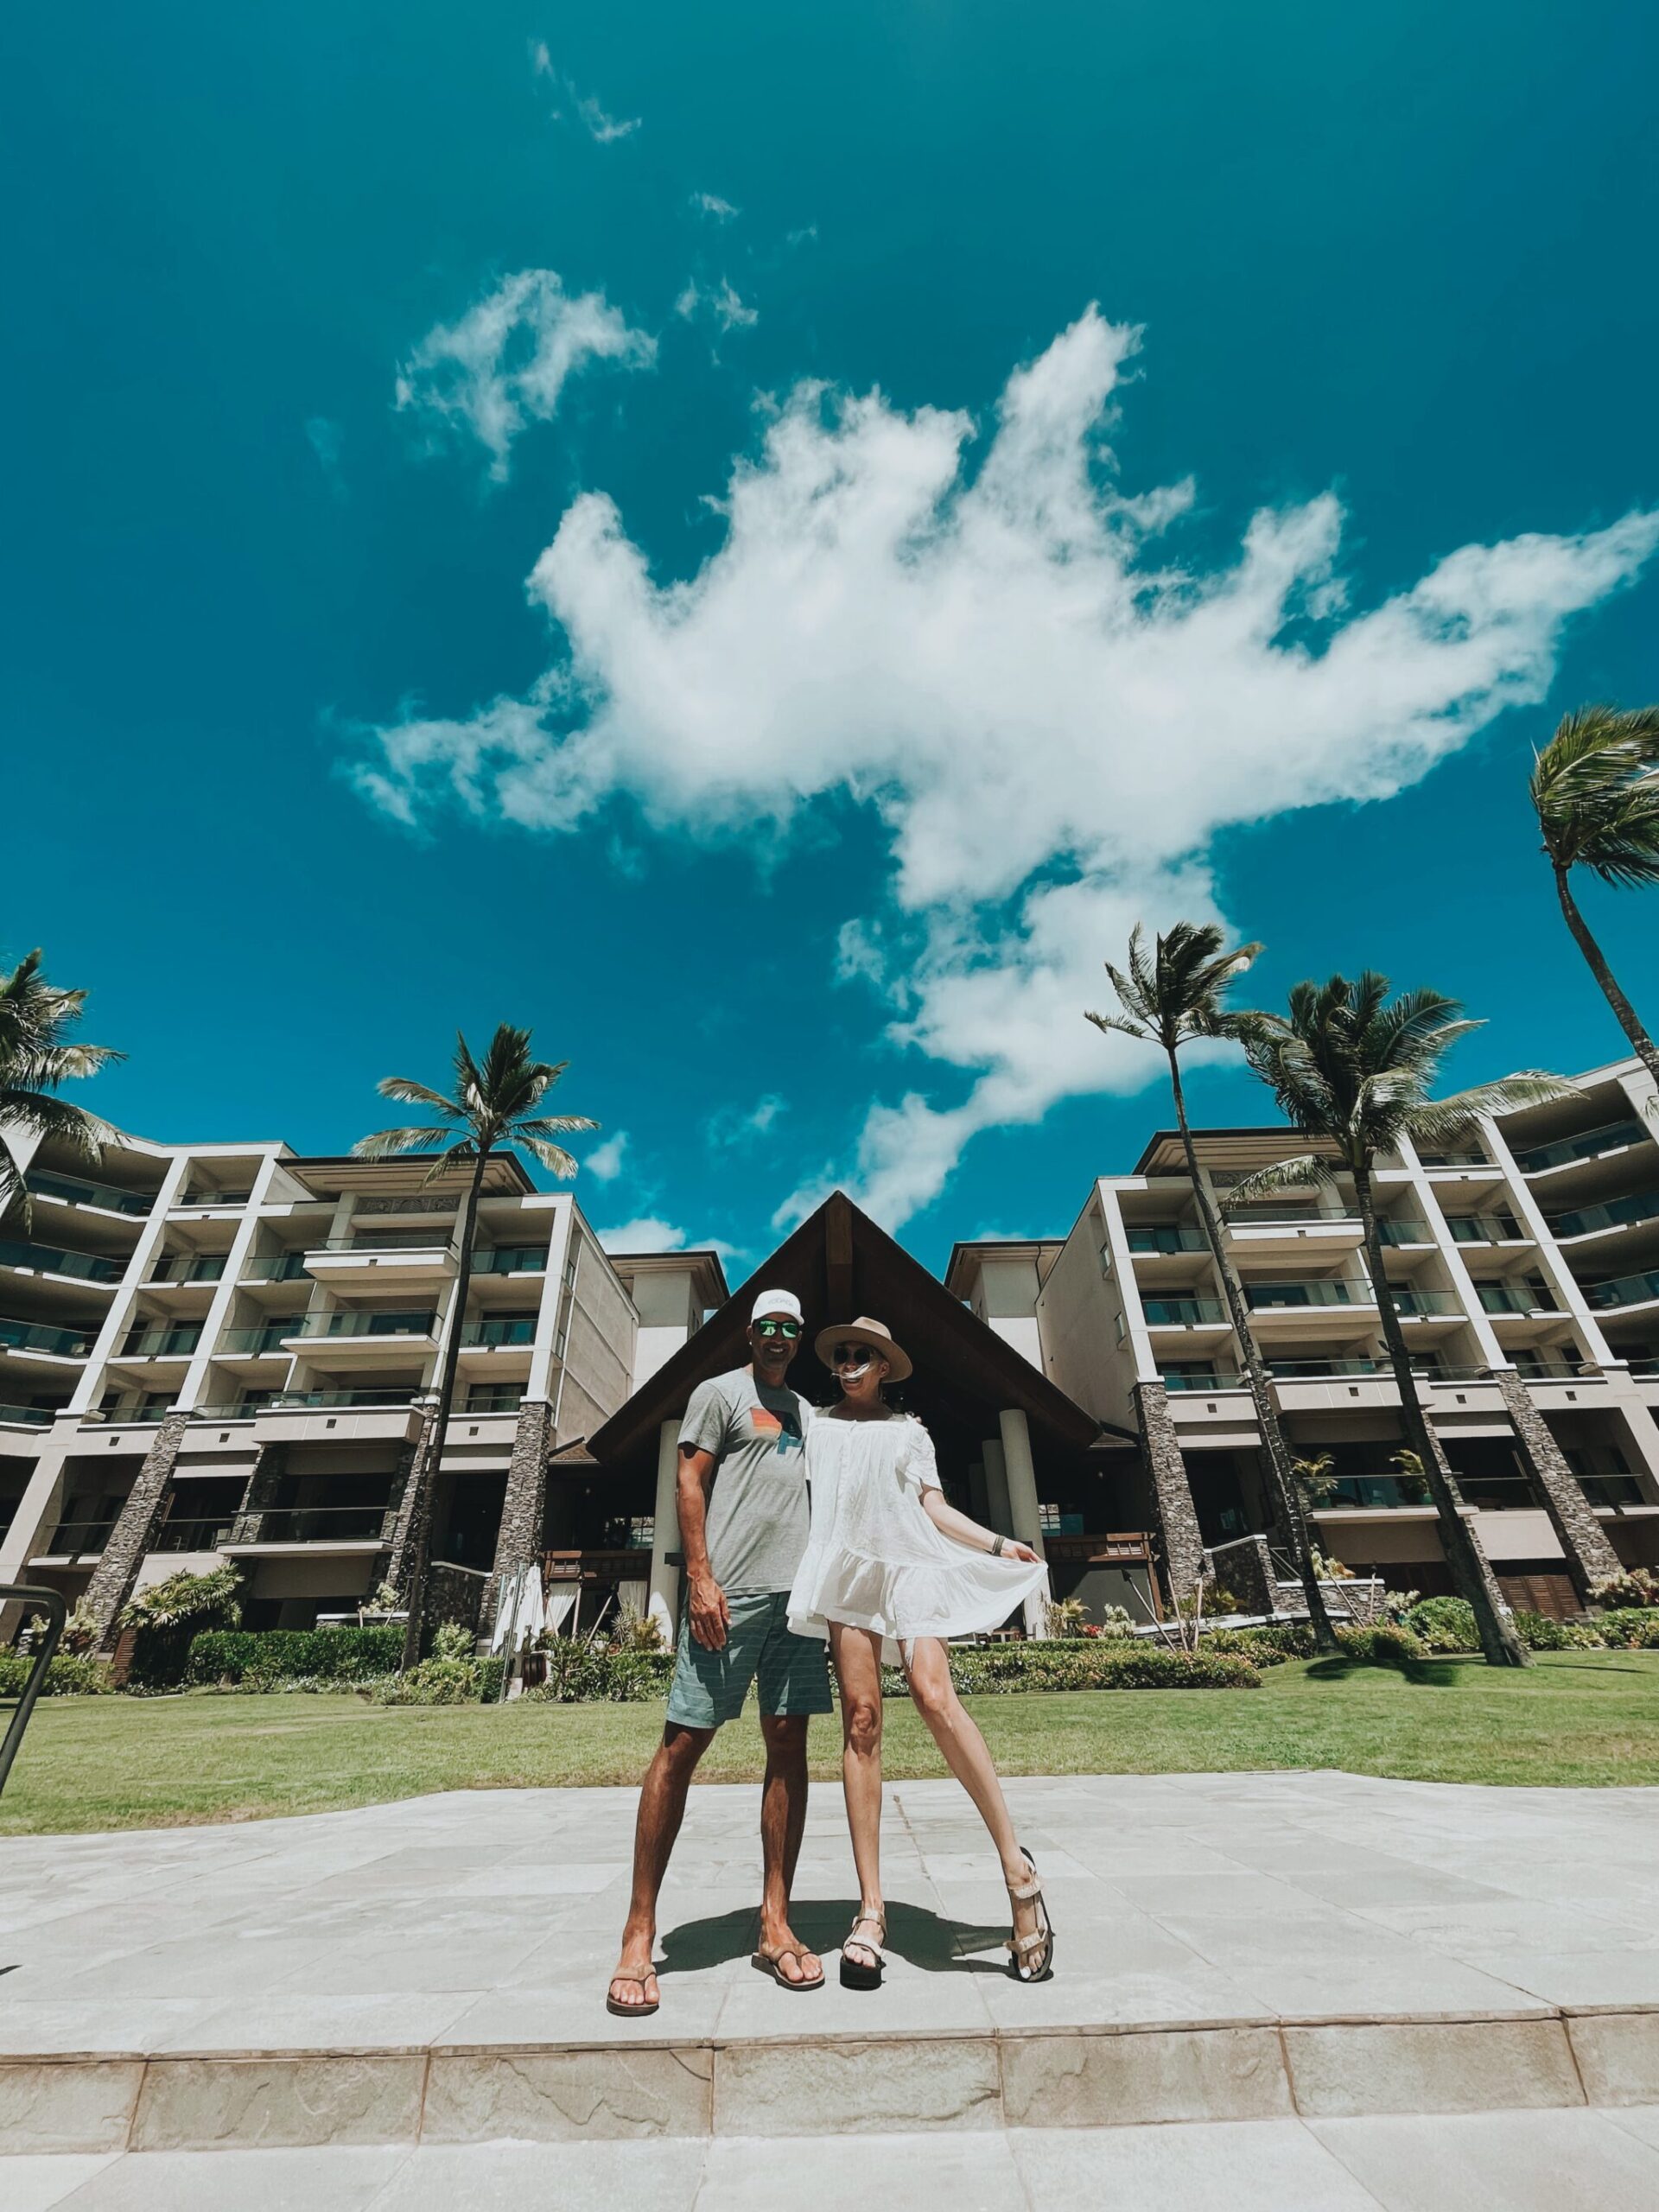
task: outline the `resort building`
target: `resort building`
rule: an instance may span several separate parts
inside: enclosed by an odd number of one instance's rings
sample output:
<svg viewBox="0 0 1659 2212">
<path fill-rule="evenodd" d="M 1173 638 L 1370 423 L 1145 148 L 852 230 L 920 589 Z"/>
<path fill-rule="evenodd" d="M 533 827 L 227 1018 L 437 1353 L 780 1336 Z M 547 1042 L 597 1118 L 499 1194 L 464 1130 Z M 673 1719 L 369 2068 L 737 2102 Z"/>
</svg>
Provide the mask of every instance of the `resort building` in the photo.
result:
<svg viewBox="0 0 1659 2212">
<path fill-rule="evenodd" d="M 300 1626 L 355 1610 L 404 1563 L 410 1465 L 429 1417 L 446 1332 L 460 1330 L 460 1391 L 441 1452 L 433 1514 L 434 1602 L 444 1613 L 487 1626 L 499 1574 L 537 1555 L 583 1624 L 620 1603 L 676 1621 L 682 1575 L 672 1498 L 678 1422 L 696 1381 L 742 1361 L 746 1313 L 710 1251 L 607 1255 L 570 1194 L 537 1192 L 514 1158 L 489 1163 L 465 1313 L 454 1313 L 456 1184 L 416 1160 L 299 1158 L 280 1143 L 164 1146 L 124 1135 L 92 1173 L 22 1136 L 33 1223 L 0 1224 L 0 1582 L 47 1581 L 89 1603 L 107 1631 L 131 1591 L 181 1568 L 238 1561 L 251 1626 Z M 860 1310 L 887 1319 L 917 1361 L 902 1401 L 933 1428 L 946 1481 L 964 1508 L 1043 1551 L 1055 1594 L 1146 1611 L 1186 1591 L 1211 1557 L 1220 1579 L 1255 1605 L 1294 1601 L 1262 1471 L 1262 1441 L 1178 1137 L 1154 1135 L 1131 1173 L 1101 1177 L 1068 1237 L 958 1244 L 942 1283 L 837 1192 L 755 1271 L 802 1296 L 811 1330 Z M 1567 1613 L 1605 1573 L 1659 1556 L 1659 1107 L 1637 1062 L 1587 1073 L 1567 1098 L 1487 1122 L 1456 1156 L 1402 1155 L 1379 1170 L 1388 1264 L 1433 1432 L 1510 1600 Z M 1320 1548 L 1358 1573 L 1431 1592 L 1450 1586 L 1421 1476 L 1397 1462 L 1406 1441 L 1351 1192 L 1230 1206 L 1239 1177 L 1303 1147 L 1281 1128 L 1203 1130 L 1197 1143 L 1293 1452 L 1307 1465 Z M 830 1394 L 809 1350 L 791 1377 L 809 1397 Z"/>
</svg>

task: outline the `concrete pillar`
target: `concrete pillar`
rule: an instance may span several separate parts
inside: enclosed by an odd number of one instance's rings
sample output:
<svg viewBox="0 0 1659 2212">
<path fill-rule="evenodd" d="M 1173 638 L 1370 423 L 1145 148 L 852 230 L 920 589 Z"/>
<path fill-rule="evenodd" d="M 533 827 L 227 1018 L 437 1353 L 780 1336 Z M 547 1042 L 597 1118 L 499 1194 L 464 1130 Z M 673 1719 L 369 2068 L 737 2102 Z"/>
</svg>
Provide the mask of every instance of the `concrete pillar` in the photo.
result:
<svg viewBox="0 0 1659 2212">
<path fill-rule="evenodd" d="M 1543 1505 L 1561 1548 L 1567 1567 L 1581 1606 L 1590 1605 L 1592 1586 L 1622 1573 L 1621 1564 L 1612 1545 L 1520 1374 L 1511 1366 L 1491 1369 L 1516 1433 L 1521 1455 L 1538 1500 Z"/>
<path fill-rule="evenodd" d="M 969 1510 L 972 1517 L 987 1526 L 991 1525 L 988 1496 L 983 1459 L 969 1463 L 967 1472 L 969 1497 Z"/>
<path fill-rule="evenodd" d="M 678 1553 L 677 1484 L 679 1421 L 664 1421 L 660 1427 L 649 1591 L 648 1613 L 658 1623 L 666 1645 L 672 1647 L 677 1637 L 681 1569 L 669 1561 L 670 1552 Z"/>
<path fill-rule="evenodd" d="M 998 1414 L 1007 1500 L 1014 1535 L 1046 1560 L 1035 1472 L 1026 1414 L 1020 1409 L 1001 1409 Z M 1052 1580 L 1026 1599 L 1024 1612 L 1027 1636 L 1039 1637 L 1046 1632 L 1046 1600 L 1052 1596 Z"/>
<path fill-rule="evenodd" d="M 1010 1514 L 1007 1481 L 1002 1446 L 1000 1440 L 985 1440 L 982 1444 L 983 1474 L 986 1494 L 986 1519 L 988 1525 L 1001 1535 L 1015 1534 Z"/>
<path fill-rule="evenodd" d="M 117 1637 L 116 1618 L 131 1592 L 141 1564 L 153 1543 L 165 1516 L 173 1471 L 188 1421 L 183 1412 L 173 1411 L 163 1418 L 88 1584 L 86 1599 L 95 1624 L 99 1651 L 112 1650 Z"/>
<path fill-rule="evenodd" d="M 27 1562 L 32 1554 L 44 1549 L 47 1537 L 61 1517 L 67 1446 L 60 1436 L 49 1437 L 33 1468 L 14 1518 L 0 1542 L 0 1583 L 27 1582 L 29 1579 Z M 0 1648 L 10 1643 L 22 1624 L 24 1612 L 16 1604 L 0 1606 Z"/>
<path fill-rule="evenodd" d="M 493 1631 L 502 1577 L 512 1573 L 539 1553 L 545 1505 L 547 1463 L 552 1440 L 552 1406 L 545 1400 L 524 1399 L 521 1404 L 515 1429 L 492 1572 L 481 1605 L 481 1630 L 486 1636 Z"/>
<path fill-rule="evenodd" d="M 1144 1459 L 1152 1488 L 1166 1579 L 1172 1600 L 1178 1605 L 1193 1595 L 1204 1574 L 1204 1548 L 1198 1522 L 1177 1432 L 1169 1411 L 1165 1384 L 1160 1381 L 1144 1381 L 1136 1383 L 1134 1393 Z"/>
</svg>

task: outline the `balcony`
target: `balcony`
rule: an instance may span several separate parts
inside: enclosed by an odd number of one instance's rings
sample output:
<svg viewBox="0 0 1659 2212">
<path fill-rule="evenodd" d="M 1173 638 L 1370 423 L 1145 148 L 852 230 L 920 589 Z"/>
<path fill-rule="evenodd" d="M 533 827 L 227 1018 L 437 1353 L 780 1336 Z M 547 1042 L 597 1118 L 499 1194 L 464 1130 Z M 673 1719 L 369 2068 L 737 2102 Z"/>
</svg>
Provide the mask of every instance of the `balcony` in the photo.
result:
<svg viewBox="0 0 1659 2212">
<path fill-rule="evenodd" d="M 158 1256 L 146 1281 L 147 1286 L 215 1283 L 222 1279 L 227 1264 L 227 1255 L 219 1254 L 174 1253 Z"/>
<path fill-rule="evenodd" d="M 1160 1225 L 1127 1229 L 1127 1241 L 1131 1253 L 1136 1255 L 1168 1255 L 1179 1254 L 1205 1252 L 1207 1249 L 1207 1240 L 1201 1230 L 1187 1226 Z"/>
<path fill-rule="evenodd" d="M 197 1351 L 202 1333 L 200 1325 L 181 1325 L 138 1328 L 130 1332 L 116 1356 L 122 1359 L 187 1358 Z"/>
<path fill-rule="evenodd" d="M 1268 1313 L 1283 1310 L 1338 1306 L 1372 1306 L 1376 1302 L 1368 1285 L 1352 1285 L 1343 1280 L 1313 1280 L 1281 1282 L 1247 1282 L 1243 1286 L 1247 1301 L 1253 1312 Z"/>
<path fill-rule="evenodd" d="M 1649 1131 L 1633 1116 L 1598 1127 L 1576 1135 L 1516 1153 L 1516 1165 L 1529 1177 L 1637 1144 L 1648 1138 Z"/>
<path fill-rule="evenodd" d="M 0 1351 L 12 1350 L 62 1359 L 85 1359 L 92 1354 L 96 1340 L 96 1332 L 47 1326 L 0 1316 Z"/>
<path fill-rule="evenodd" d="M 1391 1286 L 1393 1300 L 1396 1312 L 1402 1319 L 1463 1317 L 1463 1308 L 1457 1296 L 1448 1291 L 1400 1285 Z"/>
<path fill-rule="evenodd" d="M 93 1255 L 12 1240 L 0 1240 L 0 1266 L 104 1284 L 115 1284 L 121 1281 L 125 1270 L 121 1262 Z"/>
<path fill-rule="evenodd" d="M 1266 1363 L 1274 1380 L 1294 1382 L 1299 1381 L 1369 1377 L 1393 1378 L 1393 1363 L 1385 1358 L 1365 1357 L 1332 1357 L 1295 1359 L 1271 1359 Z"/>
<path fill-rule="evenodd" d="M 148 1217 L 155 1205 L 155 1194 L 146 1194 L 88 1179 L 32 1170 L 24 1175 L 25 1187 L 34 1195 L 56 1202 L 132 1217 Z"/>
<path fill-rule="evenodd" d="M 1477 1215 L 1447 1216 L 1447 1225 L 1454 1243 L 1468 1245 L 1490 1245 L 1531 1242 L 1518 1223 L 1510 1217 Z"/>
<path fill-rule="evenodd" d="M 217 1192 L 204 1191 L 181 1197 L 175 1200 L 168 1211 L 197 1212 L 244 1208 L 251 1199 L 251 1189 Z"/>
<path fill-rule="evenodd" d="M 453 1197 L 445 1198 L 435 1192 L 423 1195 L 386 1196 L 365 1196 L 359 1199 L 354 1210 L 353 1218 L 403 1215 L 454 1218 L 458 1201 Z"/>
<path fill-rule="evenodd" d="M 0 1426 L 30 1427 L 50 1427 L 60 1408 L 0 1403 Z"/>
<path fill-rule="evenodd" d="M 435 1313 L 429 1310 L 419 1312 L 339 1312 L 322 1316 L 302 1316 L 302 1326 L 289 1328 L 288 1341 L 307 1347 L 322 1341 L 335 1344 L 344 1340 L 405 1338 L 430 1338 L 435 1324 Z"/>
<path fill-rule="evenodd" d="M 314 1550 L 347 1549 L 358 1551 L 378 1549 L 388 1532 L 396 1508 L 384 1503 L 376 1505 L 307 1506 L 250 1510 L 241 1513 L 220 1535 L 218 1547 L 229 1554 L 276 1548 L 302 1547 Z"/>
<path fill-rule="evenodd" d="M 1396 1248 L 1430 1245 L 1435 1241 L 1426 1223 L 1393 1217 L 1377 1221 L 1379 1241 L 1387 1248 Z"/>
<path fill-rule="evenodd" d="M 549 1254 L 546 1246 L 528 1247 L 498 1247 L 489 1250 L 475 1252 L 473 1262 L 473 1274 L 486 1275 L 505 1275 L 545 1273 Z"/>
<path fill-rule="evenodd" d="M 152 1548 L 159 1553 L 175 1554 L 208 1553 L 219 1549 L 231 1526 L 223 1513 L 216 1516 L 180 1519 L 168 1518 L 157 1533 Z"/>
<path fill-rule="evenodd" d="M 104 1551 L 114 1525 L 113 1516 L 99 1521 L 60 1522 L 43 1548 L 31 1555 L 31 1560 L 47 1560 L 73 1563 L 83 1560 L 95 1560 Z"/>
<path fill-rule="evenodd" d="M 1243 1378 L 1237 1376 L 1224 1376 L 1213 1369 L 1160 1370 L 1160 1377 L 1168 1393 L 1207 1393 L 1244 1387 Z"/>
<path fill-rule="evenodd" d="M 1542 1285 L 1478 1282 L 1475 1287 L 1482 1309 L 1489 1314 L 1533 1316 L 1558 1313 L 1560 1310 L 1552 1294 Z"/>
<path fill-rule="evenodd" d="M 1178 1298 L 1174 1299 L 1147 1299 L 1142 1301 L 1143 1317 L 1149 1329 L 1229 1325 L 1225 1309 L 1219 1300 L 1205 1298 Z"/>
<path fill-rule="evenodd" d="M 250 1256 L 245 1263 L 240 1281 L 251 1284 L 279 1283 L 303 1280 L 307 1277 L 306 1255 L 301 1251 L 280 1251 Z"/>
<path fill-rule="evenodd" d="M 296 1315 L 254 1326 L 242 1326 L 223 1332 L 215 1350 L 220 1353 L 259 1357 L 281 1353 L 284 1343 L 303 1322 L 304 1317 Z"/>
<path fill-rule="evenodd" d="M 1363 1226 L 1357 1217 L 1339 1213 L 1323 1213 L 1307 1207 L 1275 1209 L 1263 1207 L 1229 1216 L 1226 1224 L 1229 1241 L 1240 1256 L 1271 1257 L 1294 1253 L 1306 1254 L 1310 1247 L 1344 1251 L 1359 1244 Z"/>
<path fill-rule="evenodd" d="M 1374 1511 L 1428 1507 L 1431 1503 L 1427 1482 L 1422 1478 L 1389 1474 L 1350 1476 L 1321 1483 L 1310 1510 L 1317 1516 L 1331 1511 Z"/>
<path fill-rule="evenodd" d="M 478 1348 L 528 1347 L 534 1343 L 537 1324 L 535 1317 L 502 1317 L 475 1321 L 464 1325 L 461 1340 L 463 1347 Z"/>
<path fill-rule="evenodd" d="M 1495 1165 L 1484 1153 L 1476 1147 L 1467 1147 L 1459 1148 L 1419 1152 L 1419 1164 L 1426 1169 L 1438 1171 L 1490 1171 Z"/>
<path fill-rule="evenodd" d="M 1638 1274 L 1582 1286 L 1586 1302 L 1592 1308 L 1601 1310 L 1630 1308 L 1659 1300 L 1659 1270 L 1649 1270 Z"/>
<path fill-rule="evenodd" d="M 418 1230 L 390 1230 L 332 1240 L 308 1249 L 303 1258 L 306 1269 L 313 1278 L 333 1286 L 434 1289 L 455 1272 L 456 1255 L 453 1243 Z"/>
<path fill-rule="evenodd" d="M 1647 1192 L 1614 1198 L 1605 1203 L 1586 1206 L 1553 1217 L 1548 1224 L 1553 1235 L 1567 1241 L 1659 1219 L 1659 1192 Z"/>
<path fill-rule="evenodd" d="M 322 1389 L 276 1392 L 254 1411 L 281 1411 L 303 1409 L 373 1408 L 404 1410 L 419 1402 L 420 1394 L 404 1390 L 367 1387 L 357 1389 Z"/>
</svg>

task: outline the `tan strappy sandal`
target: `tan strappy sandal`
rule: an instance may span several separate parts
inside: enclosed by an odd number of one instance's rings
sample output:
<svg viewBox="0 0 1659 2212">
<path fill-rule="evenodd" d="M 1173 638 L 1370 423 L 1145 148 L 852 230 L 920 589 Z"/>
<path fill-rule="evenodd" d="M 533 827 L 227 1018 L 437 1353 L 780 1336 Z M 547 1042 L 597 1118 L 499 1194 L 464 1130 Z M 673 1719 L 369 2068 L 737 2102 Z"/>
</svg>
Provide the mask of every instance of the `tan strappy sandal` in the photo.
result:
<svg viewBox="0 0 1659 2212">
<path fill-rule="evenodd" d="M 848 1958 L 844 1945 L 840 1960 L 839 1976 L 842 1987 L 863 1992 L 880 1987 L 886 1963 L 882 1947 L 887 1940 L 886 1913 L 861 1911 L 855 1916 L 847 1942 L 873 1955 L 875 1963 L 871 1965 Z M 878 1940 L 873 1942 L 857 1933 L 861 1926 L 871 1926 L 878 1931 Z"/>
<path fill-rule="evenodd" d="M 1034 1861 L 1022 1846 L 1020 1850 L 1032 1875 L 1025 1885 L 1006 1884 L 1011 1899 L 1017 1904 L 1035 1902 L 1038 1929 L 1026 1936 L 1013 1933 L 1007 1946 L 1010 1955 L 1009 1973 L 1020 1982 L 1039 1983 L 1052 1977 L 1054 1935 Z"/>
</svg>

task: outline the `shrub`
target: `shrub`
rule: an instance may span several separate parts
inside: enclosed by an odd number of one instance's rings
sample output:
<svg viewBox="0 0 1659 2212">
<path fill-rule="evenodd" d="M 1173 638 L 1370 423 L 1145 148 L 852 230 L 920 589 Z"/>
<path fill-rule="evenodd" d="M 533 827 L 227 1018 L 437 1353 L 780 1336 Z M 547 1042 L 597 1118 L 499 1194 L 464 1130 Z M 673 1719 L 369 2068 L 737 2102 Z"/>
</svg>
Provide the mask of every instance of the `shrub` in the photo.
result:
<svg viewBox="0 0 1659 2212">
<path fill-rule="evenodd" d="M 1614 1609 L 1601 1615 L 1595 1625 L 1609 1647 L 1628 1649 L 1659 1649 L 1659 1611 L 1643 1607 Z"/>
<path fill-rule="evenodd" d="M 1541 1650 L 1605 1649 L 1605 1640 L 1598 1625 L 1577 1621 L 1561 1621 L 1528 1611 L 1518 1611 L 1513 1615 L 1517 1632 L 1529 1649 Z"/>
<path fill-rule="evenodd" d="M 117 1627 L 136 1630 L 129 1681 L 135 1688 L 167 1688 L 183 1680 L 194 1635 L 216 1624 L 232 1629 L 239 1623 L 240 1570 L 229 1561 L 202 1574 L 182 1571 L 137 1593 L 117 1616 Z"/>
<path fill-rule="evenodd" d="M 1085 1638 L 1095 1640 L 1110 1640 L 1133 1637 L 1135 1632 L 1135 1623 L 1128 1610 L 1121 1606 L 1113 1605 L 1103 1608 L 1102 1620 L 1098 1624 L 1084 1622 L 1081 1632 Z"/>
<path fill-rule="evenodd" d="M 1618 1609 L 1659 1607 L 1659 1580 L 1648 1567 L 1637 1567 L 1592 1586 L 1590 1596 L 1599 1605 Z"/>
<path fill-rule="evenodd" d="M 1071 1598 L 1048 1601 L 1046 1606 L 1045 1630 L 1048 1639 L 1066 1641 L 1077 1640 L 1084 1634 L 1086 1624 L 1086 1608 L 1081 1599 Z"/>
<path fill-rule="evenodd" d="M 433 1656 L 401 1675 L 392 1675 L 369 1686 L 369 1694 L 374 1703 L 389 1706 L 441 1706 L 473 1704 L 493 1701 L 499 1694 L 505 1662 L 499 1656 L 481 1659 Z"/>
<path fill-rule="evenodd" d="M 1472 1608 L 1461 1598 L 1445 1596 L 1423 1599 L 1412 1608 L 1404 1624 L 1433 1654 L 1477 1652 L 1480 1648 Z"/>
<path fill-rule="evenodd" d="M 669 1652 L 646 1650 L 611 1650 L 597 1648 L 586 1638 L 555 1637 L 546 1646 L 547 1674 L 545 1682 L 524 1692 L 527 1700 L 539 1703 L 613 1702 L 643 1702 L 664 1694 L 673 1670 L 674 1658 Z"/>
<path fill-rule="evenodd" d="M 40 1693 L 41 1696 L 108 1694 L 112 1688 L 108 1666 L 90 1654 L 61 1652 L 50 1662 Z M 0 1696 L 10 1698 L 22 1694 L 33 1663 L 28 1655 L 14 1650 L 0 1650 Z"/>
<path fill-rule="evenodd" d="M 1387 1623 L 1371 1626 L 1339 1628 L 1335 1632 L 1345 1655 L 1369 1664 L 1389 1667 L 1402 1670 L 1429 1656 L 1430 1647 L 1408 1627 Z"/>
<path fill-rule="evenodd" d="M 1204 1648 L 1192 1654 L 1147 1640 L 1129 1645 L 1121 1641 L 1102 1643 L 1008 1643 L 951 1649 L 950 1656 L 954 1684 L 963 1695 L 1046 1691 L 1104 1690 L 1137 1688 L 1253 1688 L 1260 1686 L 1260 1675 L 1247 1657 Z M 884 1669 L 883 1691 L 893 1697 L 908 1694 L 901 1671 Z"/>
<path fill-rule="evenodd" d="M 667 1649 L 660 1622 L 657 1617 L 648 1612 L 643 1614 L 632 1607 L 623 1607 L 620 1611 L 611 1641 L 611 1649 L 622 1653 L 662 1653 Z"/>
<path fill-rule="evenodd" d="M 303 1630 L 211 1630 L 195 1635 L 189 1646 L 184 1679 L 194 1684 L 227 1684 L 257 1689 L 274 1688 L 278 1681 L 304 1678 L 337 1683 L 369 1681 L 395 1669 L 401 1656 L 404 1631 L 399 1625 L 338 1626 Z"/>
<path fill-rule="evenodd" d="M 1252 1628 L 1225 1628 L 1205 1633 L 1202 1649 L 1243 1656 L 1257 1666 L 1274 1666 L 1284 1663 L 1290 1657 L 1312 1657 L 1315 1649 L 1311 1629 L 1300 1624 L 1286 1624 L 1279 1626 Z"/>
</svg>

